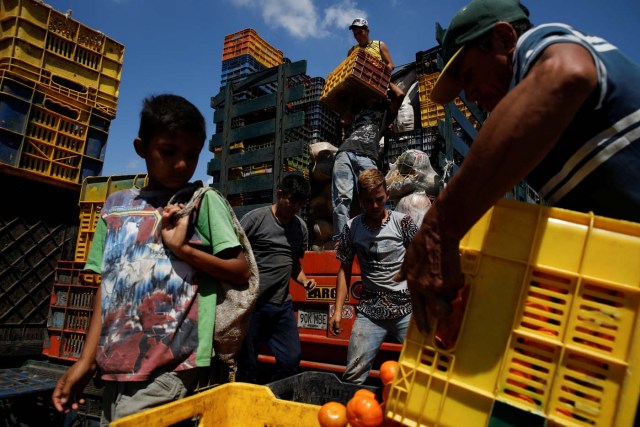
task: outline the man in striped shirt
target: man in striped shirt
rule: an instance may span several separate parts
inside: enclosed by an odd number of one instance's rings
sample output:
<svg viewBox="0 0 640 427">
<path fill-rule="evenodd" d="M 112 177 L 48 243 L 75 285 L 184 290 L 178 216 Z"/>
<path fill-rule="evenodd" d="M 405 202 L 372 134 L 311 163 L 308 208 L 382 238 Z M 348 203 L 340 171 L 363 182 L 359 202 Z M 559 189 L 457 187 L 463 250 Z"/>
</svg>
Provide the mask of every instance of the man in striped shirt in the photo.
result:
<svg viewBox="0 0 640 427">
<path fill-rule="evenodd" d="M 408 250 L 398 280 L 406 278 L 413 298 L 414 317 L 422 330 L 428 329 L 428 316 L 442 316 L 450 312 L 450 304 L 463 284 L 458 255 L 459 241 L 478 219 L 524 177 L 549 205 L 640 223 L 640 66 L 602 38 L 587 34 L 563 24 L 546 24 L 533 27 L 528 18 L 530 11 L 517 0 L 473 0 L 454 16 L 443 38 L 443 58 L 446 65 L 433 88 L 431 100 L 443 104 L 450 102 L 463 90 L 467 99 L 491 113 L 478 134 L 462 165 L 424 217 L 423 224 Z"/>
</svg>

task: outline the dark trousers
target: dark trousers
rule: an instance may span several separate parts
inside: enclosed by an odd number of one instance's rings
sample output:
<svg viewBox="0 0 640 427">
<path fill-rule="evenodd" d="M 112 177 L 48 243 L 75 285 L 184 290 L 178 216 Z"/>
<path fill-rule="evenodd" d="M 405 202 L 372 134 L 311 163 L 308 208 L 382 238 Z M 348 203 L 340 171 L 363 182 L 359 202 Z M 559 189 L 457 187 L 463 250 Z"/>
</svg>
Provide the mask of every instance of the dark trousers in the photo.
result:
<svg viewBox="0 0 640 427">
<path fill-rule="evenodd" d="M 301 347 L 293 306 L 290 300 L 281 305 L 269 303 L 256 306 L 252 315 L 249 330 L 238 359 L 238 369 L 236 380 L 246 382 L 257 383 L 258 356 L 261 344 L 266 343 L 276 359 L 275 371 L 270 381 L 274 381 L 297 374 L 301 356 Z"/>
</svg>

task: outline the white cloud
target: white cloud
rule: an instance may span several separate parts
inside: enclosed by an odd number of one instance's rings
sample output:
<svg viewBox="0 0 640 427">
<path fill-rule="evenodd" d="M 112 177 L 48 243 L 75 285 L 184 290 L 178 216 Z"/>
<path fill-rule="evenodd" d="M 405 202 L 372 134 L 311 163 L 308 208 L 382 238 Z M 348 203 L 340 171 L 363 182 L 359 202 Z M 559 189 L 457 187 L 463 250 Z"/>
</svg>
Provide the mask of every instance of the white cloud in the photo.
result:
<svg viewBox="0 0 640 427">
<path fill-rule="evenodd" d="M 129 160 L 126 164 L 126 169 L 134 171 L 141 170 L 144 166 L 141 160 L 136 158 L 134 158 Z"/>
<path fill-rule="evenodd" d="M 231 0 L 235 6 L 259 9 L 266 24 L 278 28 L 283 28 L 292 36 L 298 38 L 312 37 L 319 38 L 324 38 L 337 29 L 343 30 L 347 28 L 355 17 L 366 17 L 366 13 L 357 7 L 357 3 L 352 0 L 339 0 L 326 7 L 327 1 L 319 0 Z M 316 3 L 325 8 L 320 11 Z"/>
</svg>

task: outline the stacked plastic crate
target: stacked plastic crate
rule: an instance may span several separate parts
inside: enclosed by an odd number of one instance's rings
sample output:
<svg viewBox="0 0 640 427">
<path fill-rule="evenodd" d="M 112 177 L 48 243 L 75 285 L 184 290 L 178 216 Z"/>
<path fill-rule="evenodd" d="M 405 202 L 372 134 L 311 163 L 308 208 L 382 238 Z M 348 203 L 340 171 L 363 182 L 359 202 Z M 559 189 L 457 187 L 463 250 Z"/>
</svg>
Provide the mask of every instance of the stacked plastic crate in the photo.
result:
<svg viewBox="0 0 640 427">
<path fill-rule="evenodd" d="M 305 89 L 305 97 L 292 103 L 293 111 L 305 111 L 305 122 L 311 133 L 308 140 L 310 144 L 317 142 L 324 141 L 329 142 L 335 145 L 339 144 L 339 136 L 337 130 L 337 126 L 338 114 L 321 103 L 320 98 L 325 85 L 325 79 L 321 77 L 308 78 L 304 83 Z"/>
<path fill-rule="evenodd" d="M 110 123 L 115 118 L 124 52 L 124 46 L 100 32 L 92 29 L 43 3 L 33 0 L 3 0 L 0 4 L 0 112 L 0 172 L 8 173 L 58 186 L 79 190 L 84 177 L 101 175 Z"/>
<path fill-rule="evenodd" d="M 423 128 L 433 127 L 438 125 L 438 120 L 443 120 L 445 116 L 444 106 L 431 101 L 429 97 L 435 83 L 440 73 L 437 64 L 437 57 L 441 50 L 441 46 L 424 51 L 420 51 L 416 53 L 416 73 L 418 77 L 418 91 L 420 104 L 421 122 Z M 459 108 L 468 119 L 472 120 L 472 115 L 459 96 L 454 101 L 455 105 Z"/>
<path fill-rule="evenodd" d="M 224 40 L 222 60 L 221 88 L 231 82 L 239 81 L 256 72 L 282 64 L 285 60 L 282 51 L 275 48 L 268 43 L 252 28 L 247 28 L 240 31 L 225 36 Z M 273 93 L 274 87 L 269 85 L 265 85 L 259 90 L 269 93 Z M 259 94 L 244 93 L 246 94 L 236 94 L 236 96 L 245 96 L 247 100 L 260 95 Z"/>
</svg>

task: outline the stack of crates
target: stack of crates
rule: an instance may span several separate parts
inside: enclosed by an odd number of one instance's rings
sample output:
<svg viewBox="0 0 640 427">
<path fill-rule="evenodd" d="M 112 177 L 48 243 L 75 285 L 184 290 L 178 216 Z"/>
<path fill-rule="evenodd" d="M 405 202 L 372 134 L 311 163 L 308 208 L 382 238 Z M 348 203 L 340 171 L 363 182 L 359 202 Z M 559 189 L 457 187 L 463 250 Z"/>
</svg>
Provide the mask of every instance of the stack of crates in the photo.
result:
<svg viewBox="0 0 640 427">
<path fill-rule="evenodd" d="M 73 261 L 59 261 L 51 294 L 47 324 L 47 334 L 44 345 L 43 354 L 52 358 L 63 360 L 77 360 L 82 351 L 93 310 L 94 296 L 100 284 L 101 275 L 83 271 L 104 202 L 110 193 L 133 187 L 143 187 L 146 182 L 146 174 L 138 175 L 120 175 L 104 177 L 89 177 L 84 180 L 79 201 L 80 211 L 80 221 L 74 259 Z"/>
<path fill-rule="evenodd" d="M 276 67 L 284 62 L 283 52 L 275 48 L 268 43 L 252 28 L 247 28 L 240 31 L 225 36 L 224 40 L 222 60 L 221 87 L 225 87 L 228 83 L 241 80 L 252 74 L 268 68 Z M 260 88 L 267 93 L 274 93 L 274 85 L 266 85 Z M 236 95 L 250 99 L 257 94 L 244 93 Z"/>
<path fill-rule="evenodd" d="M 420 51 L 416 53 L 416 72 L 418 79 L 418 90 L 420 105 L 420 110 L 421 124 L 423 128 L 433 127 L 438 126 L 438 120 L 444 120 L 445 115 L 444 106 L 436 103 L 430 100 L 430 94 L 440 73 L 437 66 L 437 57 L 441 50 L 441 46 L 424 51 Z M 454 101 L 455 105 L 459 108 L 468 119 L 472 120 L 472 114 L 466 107 L 459 96 Z"/>
<path fill-rule="evenodd" d="M 360 105 L 365 105 L 385 99 L 391 76 L 391 69 L 363 49 L 354 49 L 350 55 L 333 71 L 327 76 L 320 100 L 323 104 L 337 113 L 342 114 L 350 108 L 352 99 L 357 99 Z"/>
<path fill-rule="evenodd" d="M 339 118 L 338 114 L 321 103 L 320 98 L 325 85 L 325 80 L 321 77 L 308 78 L 304 83 L 305 88 L 305 98 L 292 102 L 292 111 L 305 111 L 305 125 L 309 129 L 311 134 L 308 140 L 310 144 L 323 141 L 329 142 L 335 145 L 339 145 L 340 139 L 337 130 L 337 122 Z"/>
<path fill-rule="evenodd" d="M 102 169 L 110 123 L 115 118 L 124 52 L 124 46 L 100 32 L 89 28 L 79 22 L 41 2 L 34 0 L 3 0 L 0 4 L 0 153 L 0 171 L 77 190 L 85 177 L 99 175 Z"/>
</svg>

